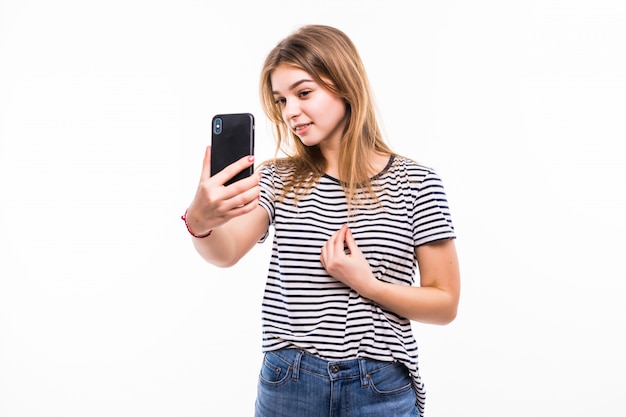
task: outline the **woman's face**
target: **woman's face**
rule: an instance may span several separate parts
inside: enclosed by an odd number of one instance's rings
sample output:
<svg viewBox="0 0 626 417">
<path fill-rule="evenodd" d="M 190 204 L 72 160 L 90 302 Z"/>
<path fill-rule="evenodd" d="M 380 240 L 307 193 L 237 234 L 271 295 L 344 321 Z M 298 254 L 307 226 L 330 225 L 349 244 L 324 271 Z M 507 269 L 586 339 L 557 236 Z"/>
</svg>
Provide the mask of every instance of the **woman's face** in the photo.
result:
<svg viewBox="0 0 626 417">
<path fill-rule="evenodd" d="M 308 73 L 295 67 L 286 65 L 281 65 L 273 71 L 270 80 L 275 101 L 279 105 L 284 121 L 306 146 L 320 145 L 320 147 L 331 147 L 338 148 L 346 121 L 346 105 L 343 99 L 335 95 L 314 81 Z"/>
</svg>

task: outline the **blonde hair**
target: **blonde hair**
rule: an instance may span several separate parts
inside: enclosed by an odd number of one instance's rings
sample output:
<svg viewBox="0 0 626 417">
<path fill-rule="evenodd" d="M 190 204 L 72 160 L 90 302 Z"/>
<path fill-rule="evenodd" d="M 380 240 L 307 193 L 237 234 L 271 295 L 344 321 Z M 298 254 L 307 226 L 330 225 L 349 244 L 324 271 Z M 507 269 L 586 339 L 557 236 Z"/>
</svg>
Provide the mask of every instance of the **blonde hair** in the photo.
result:
<svg viewBox="0 0 626 417">
<path fill-rule="evenodd" d="M 289 65 L 307 72 L 318 84 L 344 100 L 346 104 L 347 120 L 340 147 L 339 158 L 339 179 L 345 191 L 349 205 L 358 202 L 363 186 L 367 194 L 375 199 L 370 179 L 373 169 L 369 162 L 371 153 L 393 154 L 391 149 L 385 144 L 377 121 L 375 109 L 365 68 L 356 47 L 346 34 L 333 27 L 321 25 L 308 25 L 300 28 L 277 44 L 266 57 L 261 73 L 260 86 L 261 103 L 265 113 L 274 126 L 277 143 L 276 156 L 281 150 L 287 157 L 274 159 L 278 166 L 288 166 L 293 168 L 293 175 L 283 194 L 293 191 L 296 196 L 307 193 L 325 172 L 327 163 L 318 146 L 304 146 L 283 119 L 280 108 L 272 94 L 271 75 L 279 65 Z"/>
</svg>

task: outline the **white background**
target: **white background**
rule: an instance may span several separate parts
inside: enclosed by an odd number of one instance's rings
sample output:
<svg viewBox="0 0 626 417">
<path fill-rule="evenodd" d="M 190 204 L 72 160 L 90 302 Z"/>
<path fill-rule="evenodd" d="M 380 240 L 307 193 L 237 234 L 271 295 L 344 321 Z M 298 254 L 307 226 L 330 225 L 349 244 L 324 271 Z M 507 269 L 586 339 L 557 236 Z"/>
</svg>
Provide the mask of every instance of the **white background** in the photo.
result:
<svg viewBox="0 0 626 417">
<path fill-rule="evenodd" d="M 260 357 L 260 300 L 271 244 L 259 245 L 237 266 L 225 271 L 206 264 L 195 252 L 180 217 L 193 197 L 210 131 L 210 117 L 217 112 L 251 111 L 257 118 L 257 159 L 272 157 L 274 143 L 258 102 L 258 78 L 263 58 L 276 42 L 303 23 L 322 23 L 338 26 L 353 38 L 367 66 L 387 137 L 395 150 L 435 168 L 444 179 L 457 231 L 463 286 L 459 317 L 446 327 L 415 324 L 423 376 L 428 390 L 427 416 L 623 416 L 623 392 L 626 385 L 626 282 L 624 241 L 626 204 L 626 3 L 608 0 L 462 1 L 202 1 L 198 0 L 0 1 L 0 417 L 199 416 L 252 416 Z"/>
</svg>

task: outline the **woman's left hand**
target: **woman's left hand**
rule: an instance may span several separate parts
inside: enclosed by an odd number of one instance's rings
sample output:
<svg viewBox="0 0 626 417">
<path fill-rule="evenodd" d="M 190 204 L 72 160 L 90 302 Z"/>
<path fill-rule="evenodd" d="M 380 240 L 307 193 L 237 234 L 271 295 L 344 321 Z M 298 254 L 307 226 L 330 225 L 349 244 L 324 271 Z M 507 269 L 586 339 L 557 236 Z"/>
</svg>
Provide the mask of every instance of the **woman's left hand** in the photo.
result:
<svg viewBox="0 0 626 417">
<path fill-rule="evenodd" d="M 334 233 L 322 247 L 320 260 L 323 266 L 330 275 L 340 281 L 352 288 L 359 293 L 363 295 L 363 290 L 376 281 L 373 275 L 369 264 L 365 257 L 357 245 L 355 240 L 350 230 L 347 225 L 343 225 L 338 231 Z"/>
<path fill-rule="evenodd" d="M 321 263 L 330 275 L 350 287 L 359 294 L 384 308 L 410 320 L 426 323 L 443 324 L 450 323 L 456 316 L 460 290 L 460 276 L 457 256 L 453 239 L 442 240 L 421 245 L 414 250 L 419 267 L 420 279 L 420 286 L 408 286 L 389 283 L 376 279 L 367 260 L 357 245 L 348 226 L 344 225 L 328 239 L 321 250 Z"/>
</svg>

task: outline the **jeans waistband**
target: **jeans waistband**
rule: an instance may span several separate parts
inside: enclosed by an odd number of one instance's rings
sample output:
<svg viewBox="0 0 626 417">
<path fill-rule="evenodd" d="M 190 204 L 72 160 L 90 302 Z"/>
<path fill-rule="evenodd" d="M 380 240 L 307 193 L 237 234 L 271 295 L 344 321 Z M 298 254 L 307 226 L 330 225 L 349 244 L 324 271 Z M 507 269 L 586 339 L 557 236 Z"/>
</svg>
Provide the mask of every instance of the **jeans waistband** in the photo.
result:
<svg viewBox="0 0 626 417">
<path fill-rule="evenodd" d="M 298 349 L 287 348 L 266 353 L 274 355 L 286 363 L 291 367 L 293 380 L 298 380 L 301 371 L 305 371 L 326 377 L 332 380 L 355 378 L 360 378 L 362 386 L 367 386 L 370 378 L 372 374 L 396 363 L 380 361 L 368 358 L 361 358 L 341 360 L 326 360 Z"/>
</svg>

